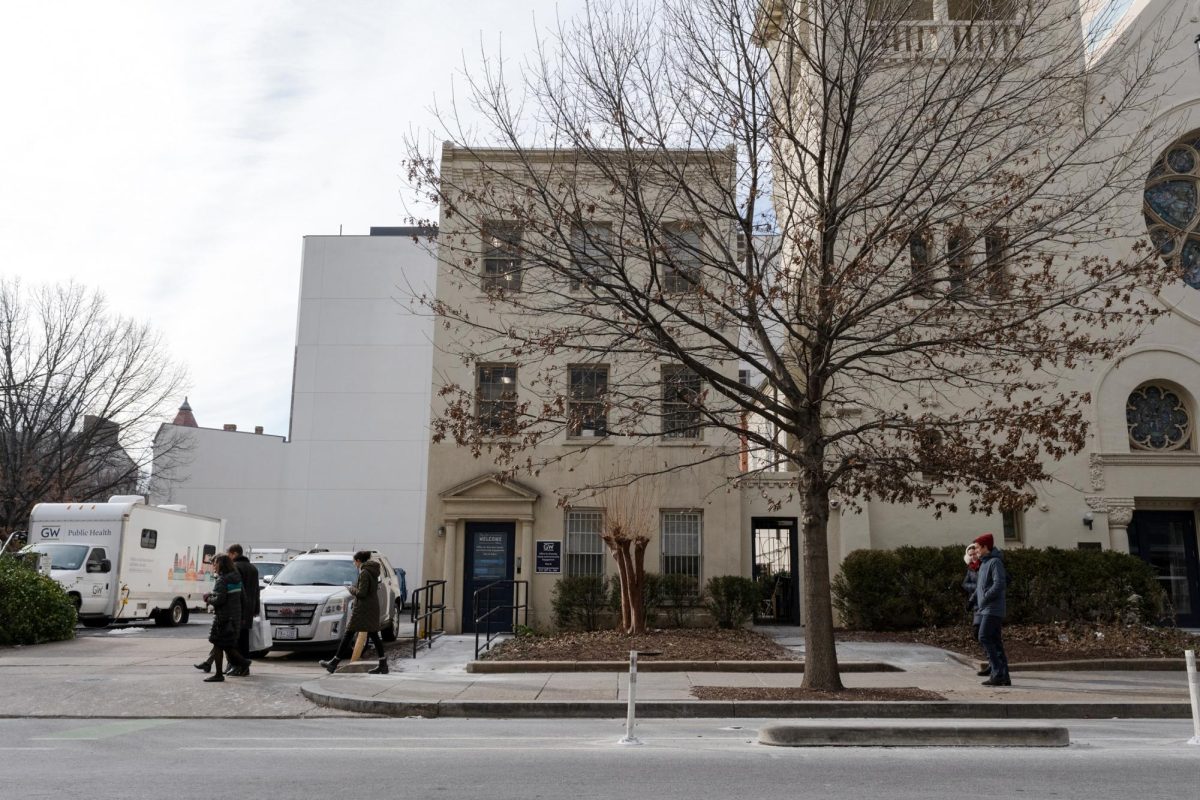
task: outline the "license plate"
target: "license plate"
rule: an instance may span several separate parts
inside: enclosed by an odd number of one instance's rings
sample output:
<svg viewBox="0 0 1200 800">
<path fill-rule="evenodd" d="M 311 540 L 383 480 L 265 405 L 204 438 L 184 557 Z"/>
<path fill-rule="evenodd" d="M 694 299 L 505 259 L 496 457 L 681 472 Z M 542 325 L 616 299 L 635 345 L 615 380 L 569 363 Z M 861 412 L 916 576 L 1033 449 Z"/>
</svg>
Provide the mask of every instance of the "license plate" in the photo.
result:
<svg viewBox="0 0 1200 800">
<path fill-rule="evenodd" d="M 298 638 L 298 631 L 296 627 L 273 627 L 273 638 L 283 640 L 294 640 Z"/>
</svg>

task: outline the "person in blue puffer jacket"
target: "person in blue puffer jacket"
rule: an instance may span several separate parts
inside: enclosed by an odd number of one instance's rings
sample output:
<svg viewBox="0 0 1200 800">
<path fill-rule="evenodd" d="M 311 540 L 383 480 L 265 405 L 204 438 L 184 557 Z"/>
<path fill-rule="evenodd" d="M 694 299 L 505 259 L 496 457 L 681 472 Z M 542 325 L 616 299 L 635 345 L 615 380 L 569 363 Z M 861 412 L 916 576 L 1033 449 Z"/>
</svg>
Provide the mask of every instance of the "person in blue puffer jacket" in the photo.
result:
<svg viewBox="0 0 1200 800">
<path fill-rule="evenodd" d="M 994 548 L 994 536 L 989 533 L 979 536 L 974 540 L 981 563 L 978 573 L 976 592 L 976 611 L 979 621 L 979 640 L 988 657 L 990 672 L 990 677 L 982 683 L 986 686 L 1011 686 L 1007 660 L 1002 641 L 1002 628 L 1006 613 L 1006 594 L 1008 578 L 1001 552 Z"/>
</svg>

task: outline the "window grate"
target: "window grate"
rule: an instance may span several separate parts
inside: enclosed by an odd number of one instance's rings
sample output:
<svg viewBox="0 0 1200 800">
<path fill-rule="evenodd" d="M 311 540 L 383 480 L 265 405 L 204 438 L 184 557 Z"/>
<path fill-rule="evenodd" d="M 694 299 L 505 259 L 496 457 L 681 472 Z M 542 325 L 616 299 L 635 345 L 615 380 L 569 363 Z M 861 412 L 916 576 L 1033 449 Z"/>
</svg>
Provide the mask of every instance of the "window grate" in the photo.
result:
<svg viewBox="0 0 1200 800">
<path fill-rule="evenodd" d="M 603 512 L 598 510 L 572 510 L 567 513 L 566 526 L 567 576 L 588 575 L 604 575 L 605 559 L 607 548 L 602 538 L 603 522 Z"/>
<path fill-rule="evenodd" d="M 669 439 L 695 439 L 700 437 L 702 429 L 701 420 L 701 381 L 698 375 L 686 367 L 678 365 L 663 365 L 662 370 L 662 393 L 663 435 Z"/>
<path fill-rule="evenodd" d="M 698 512 L 663 512 L 661 519 L 661 539 L 662 543 L 661 564 L 661 574 L 666 575 L 680 575 L 690 578 L 693 583 L 693 593 L 698 595 L 700 586 L 701 534 L 702 513 Z"/>
</svg>

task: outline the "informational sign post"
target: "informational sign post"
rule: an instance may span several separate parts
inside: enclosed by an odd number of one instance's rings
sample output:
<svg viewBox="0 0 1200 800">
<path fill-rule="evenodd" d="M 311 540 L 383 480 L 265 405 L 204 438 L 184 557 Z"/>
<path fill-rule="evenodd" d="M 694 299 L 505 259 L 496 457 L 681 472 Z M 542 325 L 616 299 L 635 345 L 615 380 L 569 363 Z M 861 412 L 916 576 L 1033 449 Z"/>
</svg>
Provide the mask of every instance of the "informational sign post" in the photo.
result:
<svg viewBox="0 0 1200 800">
<path fill-rule="evenodd" d="M 562 540 L 537 540 L 536 545 L 536 574 L 549 573 L 557 574 L 562 572 Z"/>
</svg>

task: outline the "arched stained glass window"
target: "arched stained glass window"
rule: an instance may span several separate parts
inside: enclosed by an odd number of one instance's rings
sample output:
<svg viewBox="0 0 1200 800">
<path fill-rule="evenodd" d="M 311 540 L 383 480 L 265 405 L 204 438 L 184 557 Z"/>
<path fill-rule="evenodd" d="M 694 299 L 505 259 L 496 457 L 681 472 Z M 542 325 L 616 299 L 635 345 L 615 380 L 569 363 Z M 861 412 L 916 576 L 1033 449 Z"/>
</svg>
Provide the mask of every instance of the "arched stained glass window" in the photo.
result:
<svg viewBox="0 0 1200 800">
<path fill-rule="evenodd" d="M 1165 260 L 1178 268 L 1184 281 L 1194 288 L 1200 289 L 1200 131 L 1195 131 L 1169 146 L 1151 168 L 1146 183 L 1144 195 L 1144 214 L 1151 240 Z"/>
<path fill-rule="evenodd" d="M 1166 385 L 1153 383 L 1143 385 L 1131 393 L 1127 401 L 1126 414 L 1131 447 L 1142 450 L 1166 451 L 1190 448 L 1191 428 L 1191 414 L 1182 393 Z"/>
</svg>

